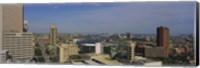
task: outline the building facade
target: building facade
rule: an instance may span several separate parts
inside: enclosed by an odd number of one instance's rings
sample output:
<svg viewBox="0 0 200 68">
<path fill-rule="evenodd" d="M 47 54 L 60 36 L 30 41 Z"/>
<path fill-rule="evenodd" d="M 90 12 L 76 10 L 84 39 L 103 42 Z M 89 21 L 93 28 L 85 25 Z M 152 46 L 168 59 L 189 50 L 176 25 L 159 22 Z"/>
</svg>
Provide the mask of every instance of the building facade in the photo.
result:
<svg viewBox="0 0 200 68">
<path fill-rule="evenodd" d="M 127 58 L 130 63 L 132 63 L 134 61 L 135 55 L 135 48 L 136 44 L 134 42 L 130 42 L 130 45 L 128 45 L 127 51 L 128 49 L 127 54 Z"/>
<path fill-rule="evenodd" d="M 1 19 L 2 22 L 3 32 L 23 32 L 23 21 L 24 23 L 23 18 L 23 5 L 21 4 L 2 4 L 1 7 L 1 11 L 0 12 L 2 13 L 0 17 L 2 20 Z"/>
<path fill-rule="evenodd" d="M 76 44 L 60 44 L 62 45 L 58 45 L 59 49 L 59 59 L 60 63 L 64 63 L 64 62 L 69 60 L 69 56 L 72 55 L 78 55 L 79 50 L 78 49 Z"/>
<path fill-rule="evenodd" d="M 7 50 L 1 50 L 0 53 L 0 63 L 5 63 L 8 59 L 9 54 Z"/>
<path fill-rule="evenodd" d="M 57 38 L 57 27 L 55 26 L 51 26 L 50 29 L 50 45 L 56 45 L 56 44 L 57 40 L 56 42 Z"/>
<path fill-rule="evenodd" d="M 2 19 L 3 18 L 2 14 L 3 16 L 2 11 L 2 5 L 0 5 L 0 50 L 2 50 L 3 42 L 2 43 L 3 39 L 3 22 Z M 1 59 L 1 55 L 0 57 Z"/>
<path fill-rule="evenodd" d="M 8 50 L 10 54 L 11 55 L 13 60 L 19 60 L 23 59 L 21 60 L 26 59 L 32 59 L 34 55 L 34 47 L 33 49 L 34 45 L 34 41 L 33 34 L 28 32 L 26 33 L 22 33 L 8 32 L 4 32 L 3 43 L 3 48 L 4 50 Z"/>
<path fill-rule="evenodd" d="M 51 26 L 50 29 L 50 45 L 55 46 L 50 52 L 52 52 L 50 53 L 56 56 L 58 52 L 57 51 L 57 45 L 56 47 L 57 43 L 57 27 L 55 26 Z"/>
<path fill-rule="evenodd" d="M 144 56 L 147 57 L 166 57 L 165 53 L 164 52 L 164 47 L 145 47 L 144 50 Z"/>
<path fill-rule="evenodd" d="M 168 57 L 169 49 L 169 29 L 165 26 L 161 26 L 157 28 L 157 46 L 162 47 L 164 47 L 164 51 L 165 57 Z"/>
</svg>

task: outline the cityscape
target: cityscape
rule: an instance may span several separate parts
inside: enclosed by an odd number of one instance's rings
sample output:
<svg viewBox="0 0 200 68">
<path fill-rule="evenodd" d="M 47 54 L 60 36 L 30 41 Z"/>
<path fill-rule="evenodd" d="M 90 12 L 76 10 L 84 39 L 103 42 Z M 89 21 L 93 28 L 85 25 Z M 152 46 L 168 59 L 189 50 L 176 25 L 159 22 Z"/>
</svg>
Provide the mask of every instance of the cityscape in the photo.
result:
<svg viewBox="0 0 200 68">
<path fill-rule="evenodd" d="M 40 64 L 61 64 L 84 65 L 121 65 L 156 66 L 196 66 L 195 43 L 194 27 L 195 25 L 195 2 L 171 2 L 167 3 L 161 2 L 153 3 L 94 3 L 72 4 L 0 4 L 0 63 L 7 63 Z M 161 13 L 166 10 L 169 10 L 164 13 Z M 172 22 L 174 23 L 167 23 Z"/>
</svg>

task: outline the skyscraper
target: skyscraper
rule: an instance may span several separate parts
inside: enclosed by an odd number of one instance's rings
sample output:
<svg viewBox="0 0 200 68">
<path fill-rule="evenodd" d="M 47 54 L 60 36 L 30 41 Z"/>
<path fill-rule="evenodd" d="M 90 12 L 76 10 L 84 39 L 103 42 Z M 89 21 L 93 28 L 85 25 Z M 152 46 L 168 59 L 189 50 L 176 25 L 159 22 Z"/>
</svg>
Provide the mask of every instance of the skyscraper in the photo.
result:
<svg viewBox="0 0 200 68">
<path fill-rule="evenodd" d="M 34 43 L 33 41 L 33 37 L 32 33 L 24 33 L 23 30 L 23 5 L 21 4 L 0 4 L 0 46 L 1 50 L 8 50 L 8 51 L 11 55 L 14 61 L 19 59 L 21 60 L 32 59 L 32 58 L 34 54 L 33 47 L 32 47 Z"/>
<path fill-rule="evenodd" d="M 130 40 L 130 45 L 127 46 L 127 51 L 128 49 L 127 54 L 127 59 L 128 59 L 130 63 L 134 62 L 135 54 L 135 46 L 136 46 L 135 42 L 131 42 Z"/>
<path fill-rule="evenodd" d="M 3 26 L 2 25 L 3 29 L 3 32 L 23 32 L 23 5 L 21 4 L 2 4 L 4 5 L 0 5 L 1 9 L 1 11 L 0 11 L 2 14 L 0 17 L 2 20 L 1 20 L 3 23 L 2 22 Z"/>
<path fill-rule="evenodd" d="M 168 56 L 169 48 L 168 50 L 169 44 L 169 29 L 165 26 L 161 26 L 157 28 L 157 46 L 164 47 L 164 53 L 167 58 Z"/>
<path fill-rule="evenodd" d="M 2 14 L 3 16 L 2 11 L 2 5 L 0 5 L 0 52 L 2 50 L 2 46 L 3 42 L 2 43 L 3 37 L 3 24 L 2 17 L 3 17 Z M 1 55 L 0 57 L 1 59 Z"/>
<path fill-rule="evenodd" d="M 51 26 L 50 29 L 50 45 L 56 45 L 57 35 L 57 27 L 55 26 Z"/>
<path fill-rule="evenodd" d="M 50 29 L 50 45 L 53 46 L 53 49 L 50 51 L 52 55 L 53 53 L 56 57 L 57 55 L 57 51 L 58 53 L 57 49 L 58 50 L 56 45 L 57 39 L 57 27 L 55 26 L 51 26 Z"/>
</svg>

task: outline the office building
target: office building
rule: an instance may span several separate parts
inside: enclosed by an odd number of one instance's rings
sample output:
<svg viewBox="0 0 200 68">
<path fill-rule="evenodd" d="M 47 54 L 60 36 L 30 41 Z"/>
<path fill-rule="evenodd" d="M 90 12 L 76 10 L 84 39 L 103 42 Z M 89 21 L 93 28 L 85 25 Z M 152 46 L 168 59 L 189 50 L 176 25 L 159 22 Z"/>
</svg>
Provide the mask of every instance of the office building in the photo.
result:
<svg viewBox="0 0 200 68">
<path fill-rule="evenodd" d="M 10 54 L 11 55 L 13 60 L 21 60 L 28 59 L 32 59 L 34 55 L 34 47 L 33 49 L 34 43 L 33 34 L 29 32 L 23 33 L 8 32 L 4 32 L 3 41 L 3 48 L 4 50 L 8 50 Z"/>
<path fill-rule="evenodd" d="M 1 4 L 0 7 L 0 50 L 8 50 L 8 51 L 12 57 L 13 60 L 20 59 L 31 59 L 33 57 L 34 53 L 32 46 L 33 46 L 33 40 L 32 36 L 33 37 L 32 33 L 23 33 L 23 21 L 24 23 L 23 16 L 24 16 L 23 13 L 23 5 L 21 4 Z"/>
<path fill-rule="evenodd" d="M 2 17 L 3 18 L 2 14 L 3 16 L 2 11 L 2 5 L 0 5 L 0 52 L 2 50 L 3 42 L 2 43 L 3 39 L 3 22 L 2 19 L 3 21 Z M 0 57 L 1 59 L 1 55 Z"/>
<path fill-rule="evenodd" d="M 23 32 L 27 32 L 28 30 L 28 21 L 26 19 L 23 24 Z"/>
<path fill-rule="evenodd" d="M 60 58 L 59 59 L 60 63 L 64 63 L 64 62 L 69 60 L 69 56 L 72 55 L 78 55 L 79 50 L 78 49 L 76 44 L 60 44 L 62 45 L 58 45 L 59 49 L 59 56 Z"/>
<path fill-rule="evenodd" d="M 57 51 L 57 45 L 56 47 L 57 43 L 56 45 L 57 41 L 57 27 L 55 26 L 51 26 L 50 29 L 50 45 L 54 46 L 56 46 L 52 49 L 51 54 L 54 54 L 56 56 L 58 52 Z"/>
<path fill-rule="evenodd" d="M 1 4 L 0 7 L 0 11 L 1 9 L 0 13 L 1 13 L 0 17 L 3 27 L 2 25 L 3 29 L 3 32 L 23 32 L 23 5 L 21 4 Z"/>
<path fill-rule="evenodd" d="M 162 47 L 164 47 L 164 51 L 165 57 L 168 57 L 169 48 L 168 50 L 169 46 L 169 29 L 165 26 L 161 26 L 157 28 L 157 46 Z"/>
<path fill-rule="evenodd" d="M 56 45 L 57 39 L 57 27 L 55 26 L 51 26 L 50 29 L 50 45 Z"/>
<path fill-rule="evenodd" d="M 89 44 L 90 43 L 85 43 L 81 45 L 81 52 L 84 53 L 92 53 L 99 54 L 103 53 L 103 47 L 101 43 Z"/>
<path fill-rule="evenodd" d="M 22 32 L 23 27 L 21 26 L 23 26 L 22 22 L 23 24 L 23 5 L 21 4 L 0 4 L 0 50 L 3 50 L 3 32 Z"/>
<path fill-rule="evenodd" d="M 134 42 L 130 42 L 130 45 L 128 45 L 127 50 L 127 58 L 130 63 L 132 63 L 134 61 L 135 55 L 135 48 L 136 44 Z"/>
<path fill-rule="evenodd" d="M 103 53 L 103 47 L 101 43 L 96 43 L 95 48 L 95 52 L 96 54 L 100 54 Z"/>
</svg>

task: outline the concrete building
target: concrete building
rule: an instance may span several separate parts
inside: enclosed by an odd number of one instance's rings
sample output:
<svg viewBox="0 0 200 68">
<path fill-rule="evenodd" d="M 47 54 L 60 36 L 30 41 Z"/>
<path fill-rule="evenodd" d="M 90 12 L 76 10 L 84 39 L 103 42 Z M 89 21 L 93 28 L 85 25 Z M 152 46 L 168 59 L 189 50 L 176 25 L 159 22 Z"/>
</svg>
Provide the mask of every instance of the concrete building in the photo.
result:
<svg viewBox="0 0 200 68">
<path fill-rule="evenodd" d="M 147 57 L 166 57 L 164 50 L 164 47 L 145 47 L 144 50 L 144 56 Z"/>
<path fill-rule="evenodd" d="M 1 50 L 0 53 L 0 63 L 5 63 L 7 61 L 9 54 L 7 50 Z"/>
<path fill-rule="evenodd" d="M 0 5 L 0 52 L 2 50 L 3 42 L 2 43 L 3 39 L 3 22 L 2 19 L 3 21 L 2 17 L 3 18 L 2 5 Z M 1 55 L 0 57 L 1 59 Z"/>
<path fill-rule="evenodd" d="M 52 49 L 51 53 L 55 55 L 56 56 L 58 52 L 57 51 L 57 46 L 56 48 L 57 42 L 57 27 L 55 26 L 51 26 L 50 29 L 50 45 L 52 45 L 56 47 Z"/>
<path fill-rule="evenodd" d="M 9 52 L 12 56 L 13 60 L 18 59 L 29 59 L 33 57 L 34 53 L 32 46 L 33 46 L 33 38 L 32 33 L 23 33 L 23 21 L 24 23 L 23 16 L 24 16 L 23 13 L 23 5 L 21 4 L 1 4 L 0 7 L 0 50 L 8 50 Z"/>
<path fill-rule="evenodd" d="M 164 47 L 164 51 L 165 57 L 168 57 L 169 51 L 169 29 L 165 26 L 161 26 L 157 28 L 157 46 Z"/>
<path fill-rule="evenodd" d="M 0 50 L 3 50 L 3 32 L 22 32 L 23 27 L 21 26 L 23 26 L 22 22 L 23 24 L 23 5 L 21 4 L 0 4 Z"/>
<path fill-rule="evenodd" d="M 101 43 L 90 44 L 86 43 L 84 44 L 82 44 L 81 49 L 82 52 L 85 53 L 92 53 L 99 54 L 103 53 L 103 47 Z"/>
<path fill-rule="evenodd" d="M 75 44 L 60 44 L 62 45 L 58 45 L 59 49 L 59 56 L 60 58 L 59 59 L 60 63 L 64 63 L 64 62 L 69 60 L 69 56 L 72 55 L 77 55 L 79 51 L 77 45 Z"/>
<path fill-rule="evenodd" d="M 96 43 L 95 48 L 95 53 L 97 54 L 101 54 L 103 52 L 103 48 L 101 44 L 102 43 Z"/>
<path fill-rule="evenodd" d="M 1 13 L 0 17 L 3 27 L 2 25 L 3 29 L 3 32 L 23 32 L 23 15 L 24 17 L 23 12 L 23 5 L 21 4 L 2 4 L 0 6 L 1 7 L 0 10 L 1 10 L 0 13 Z"/>
<path fill-rule="evenodd" d="M 50 40 L 49 35 L 43 35 L 39 37 L 36 38 L 40 39 L 40 41 L 44 43 L 46 45 L 50 45 Z"/>
<path fill-rule="evenodd" d="M 50 29 L 50 45 L 56 45 L 57 39 L 57 27 L 55 26 L 51 26 Z"/>
<path fill-rule="evenodd" d="M 4 32 L 3 43 L 3 48 L 4 50 L 8 50 L 10 54 L 11 55 L 13 60 L 29 59 L 32 59 L 34 55 L 34 47 L 33 49 L 34 43 L 33 34 L 29 32 L 23 33 Z"/>
<path fill-rule="evenodd" d="M 127 59 L 131 64 L 134 60 L 135 56 L 135 48 L 136 44 L 134 42 L 130 42 L 130 45 L 128 45 L 127 51 L 128 49 L 127 54 Z"/>
</svg>

